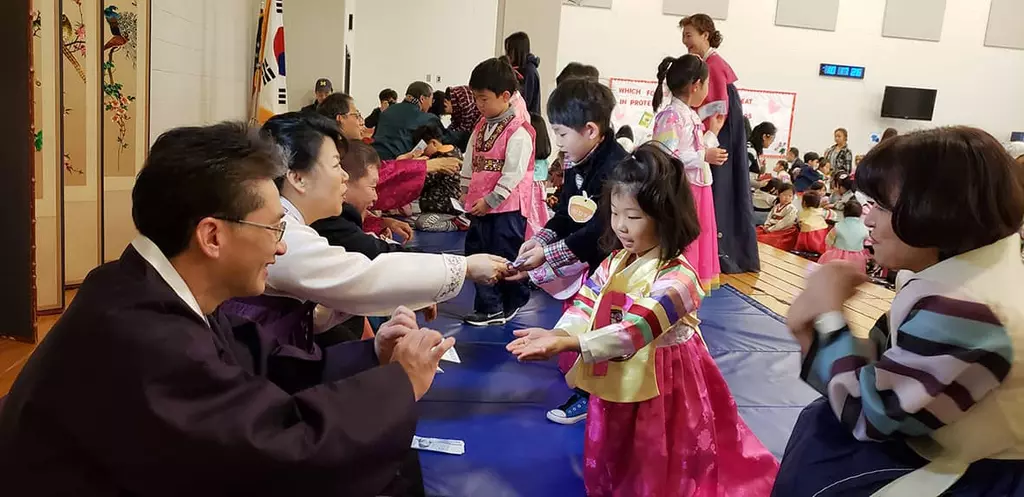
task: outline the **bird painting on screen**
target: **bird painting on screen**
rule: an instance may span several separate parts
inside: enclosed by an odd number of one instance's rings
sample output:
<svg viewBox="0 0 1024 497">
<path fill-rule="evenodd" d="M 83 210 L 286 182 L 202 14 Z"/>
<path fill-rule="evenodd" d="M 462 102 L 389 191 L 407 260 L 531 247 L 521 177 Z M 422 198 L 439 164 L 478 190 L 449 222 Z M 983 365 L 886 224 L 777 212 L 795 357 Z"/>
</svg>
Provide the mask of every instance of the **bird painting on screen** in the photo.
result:
<svg viewBox="0 0 1024 497">
<path fill-rule="evenodd" d="M 106 67 L 110 80 L 113 80 L 112 70 L 113 54 L 123 47 L 127 47 L 126 55 L 135 65 L 136 57 L 136 14 L 132 12 L 122 14 L 116 5 L 109 5 L 103 10 L 105 20 L 109 28 L 111 36 L 104 45 L 102 50 L 107 53 L 107 62 Z"/>
<path fill-rule="evenodd" d="M 77 72 L 83 82 L 86 80 L 86 75 L 82 66 L 75 55 L 71 47 L 79 43 L 84 43 L 84 40 L 79 40 L 78 36 L 75 34 L 75 30 L 70 20 L 65 14 L 61 14 L 60 28 L 61 28 L 62 41 L 61 46 L 63 55 Z"/>
</svg>

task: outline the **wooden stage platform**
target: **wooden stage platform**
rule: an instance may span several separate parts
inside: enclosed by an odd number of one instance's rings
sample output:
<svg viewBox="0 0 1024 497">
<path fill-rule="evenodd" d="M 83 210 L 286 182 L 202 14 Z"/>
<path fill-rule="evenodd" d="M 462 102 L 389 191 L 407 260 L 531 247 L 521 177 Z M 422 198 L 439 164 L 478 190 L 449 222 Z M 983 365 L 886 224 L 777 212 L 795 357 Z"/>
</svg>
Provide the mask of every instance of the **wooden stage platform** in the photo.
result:
<svg viewBox="0 0 1024 497">
<path fill-rule="evenodd" d="M 766 245 L 760 245 L 762 269 L 761 273 L 750 273 L 735 275 L 723 275 L 722 283 L 731 285 L 777 313 L 785 317 L 790 304 L 804 288 L 806 276 L 817 264 Z M 854 332 L 865 335 L 878 318 L 887 311 L 894 295 L 892 291 L 878 285 L 866 284 L 860 288 L 856 296 L 845 305 L 847 318 Z M 25 362 L 34 349 L 33 345 L 0 339 L 0 395 L 6 395 Z M 38 325 L 41 339 L 51 329 L 59 316 L 41 316 Z M 67 302 L 72 301 L 75 291 L 68 291 Z"/>
</svg>

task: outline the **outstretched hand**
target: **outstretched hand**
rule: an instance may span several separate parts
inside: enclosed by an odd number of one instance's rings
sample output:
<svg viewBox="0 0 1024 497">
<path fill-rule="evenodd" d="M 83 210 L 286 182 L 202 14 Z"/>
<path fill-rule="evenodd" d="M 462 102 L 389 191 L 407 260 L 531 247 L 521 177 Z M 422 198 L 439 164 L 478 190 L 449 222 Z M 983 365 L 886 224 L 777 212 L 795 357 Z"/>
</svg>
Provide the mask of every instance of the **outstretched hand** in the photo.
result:
<svg viewBox="0 0 1024 497">
<path fill-rule="evenodd" d="M 505 348 L 520 361 L 540 361 L 549 359 L 564 351 L 579 350 L 579 340 L 560 330 L 547 330 L 539 328 L 531 328 L 529 329 L 517 330 L 513 332 L 517 338 L 508 344 Z"/>
</svg>

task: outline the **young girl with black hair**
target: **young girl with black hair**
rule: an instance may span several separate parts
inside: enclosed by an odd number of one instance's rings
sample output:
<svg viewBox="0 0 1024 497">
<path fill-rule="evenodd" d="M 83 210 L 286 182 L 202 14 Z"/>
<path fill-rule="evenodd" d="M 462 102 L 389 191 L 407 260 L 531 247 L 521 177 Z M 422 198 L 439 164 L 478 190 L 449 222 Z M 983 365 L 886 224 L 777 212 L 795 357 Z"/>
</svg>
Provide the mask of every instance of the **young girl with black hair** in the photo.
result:
<svg viewBox="0 0 1024 497">
<path fill-rule="evenodd" d="M 654 111 L 658 111 L 663 101 L 663 87 L 667 86 L 671 94 L 671 101 L 656 115 L 653 133 L 654 139 L 664 145 L 668 151 L 682 162 L 696 204 L 701 232 L 697 240 L 685 249 L 686 257 L 696 268 L 703 288 L 706 292 L 719 285 L 720 264 L 718 254 L 718 233 L 712 188 L 713 180 L 710 166 L 723 164 L 728 158 L 728 153 L 718 145 L 717 135 L 725 121 L 725 115 L 719 114 L 710 119 L 711 129 L 707 130 L 694 108 L 702 104 L 708 93 L 708 67 L 698 56 L 688 54 L 678 58 L 669 57 L 663 60 L 658 69 L 658 85 L 653 97 Z"/>
<path fill-rule="evenodd" d="M 704 295 L 696 273 L 682 252 L 701 235 L 698 216 L 683 164 L 655 143 L 648 143 L 617 165 L 608 178 L 601 209 L 609 224 L 602 243 L 614 250 L 577 294 L 573 304 L 552 330 L 532 329 L 515 331 L 517 338 L 506 347 L 521 361 L 546 360 L 564 351 L 580 351 L 580 358 L 566 376 L 569 383 L 592 394 L 584 451 L 583 477 L 588 496 L 672 496 L 769 495 L 777 469 L 777 462 L 741 419 L 729 389 L 701 337 L 696 313 Z"/>
</svg>

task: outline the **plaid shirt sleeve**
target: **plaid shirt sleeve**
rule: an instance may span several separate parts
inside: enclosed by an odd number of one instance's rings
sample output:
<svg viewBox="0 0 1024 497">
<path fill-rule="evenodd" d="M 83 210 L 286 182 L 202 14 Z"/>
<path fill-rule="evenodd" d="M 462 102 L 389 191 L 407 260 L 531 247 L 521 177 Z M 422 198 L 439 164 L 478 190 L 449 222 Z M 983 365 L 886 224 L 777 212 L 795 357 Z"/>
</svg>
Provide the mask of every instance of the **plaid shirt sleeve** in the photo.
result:
<svg viewBox="0 0 1024 497">
<path fill-rule="evenodd" d="M 550 266 L 555 269 L 571 265 L 579 261 L 578 259 L 567 246 L 564 240 L 544 246 L 545 259 Z"/>
<path fill-rule="evenodd" d="M 547 246 L 554 242 L 557 238 L 557 234 L 552 230 L 544 228 L 534 235 L 533 240 L 537 241 L 542 245 Z"/>
</svg>

